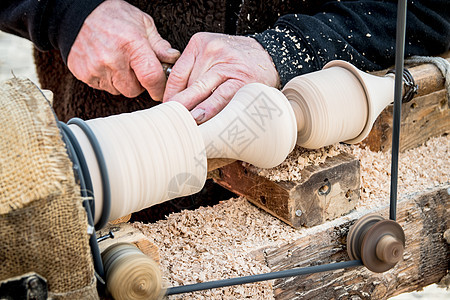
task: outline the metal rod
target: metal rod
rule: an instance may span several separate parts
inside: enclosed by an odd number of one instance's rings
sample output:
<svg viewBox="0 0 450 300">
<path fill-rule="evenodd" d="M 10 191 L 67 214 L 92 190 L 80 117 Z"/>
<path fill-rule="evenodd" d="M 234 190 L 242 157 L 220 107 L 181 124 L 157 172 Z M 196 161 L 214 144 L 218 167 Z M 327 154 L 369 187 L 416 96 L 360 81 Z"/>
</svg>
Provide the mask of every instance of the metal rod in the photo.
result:
<svg viewBox="0 0 450 300">
<path fill-rule="evenodd" d="M 109 233 L 98 238 L 97 239 L 97 243 L 98 243 L 110 238 L 113 239 L 115 238 L 114 234 L 110 229 Z"/>
<path fill-rule="evenodd" d="M 398 172 L 399 141 L 400 132 L 401 110 L 402 96 L 403 82 L 404 58 L 405 40 L 406 24 L 407 0 L 399 0 L 397 10 L 397 22 L 396 43 L 395 66 L 395 81 L 394 96 L 393 119 L 391 166 L 390 206 L 390 219 L 396 221 L 397 196 Z"/>
<path fill-rule="evenodd" d="M 282 271 L 254 275 L 221 280 L 200 283 L 182 286 L 174 287 L 167 289 L 166 295 L 172 295 L 197 291 L 230 286 L 257 282 L 295 276 L 304 275 L 335 270 L 353 267 L 362 266 L 362 262 L 359 260 L 354 260 L 350 261 L 347 261 L 322 265 L 300 268 L 291 269 Z"/>
</svg>

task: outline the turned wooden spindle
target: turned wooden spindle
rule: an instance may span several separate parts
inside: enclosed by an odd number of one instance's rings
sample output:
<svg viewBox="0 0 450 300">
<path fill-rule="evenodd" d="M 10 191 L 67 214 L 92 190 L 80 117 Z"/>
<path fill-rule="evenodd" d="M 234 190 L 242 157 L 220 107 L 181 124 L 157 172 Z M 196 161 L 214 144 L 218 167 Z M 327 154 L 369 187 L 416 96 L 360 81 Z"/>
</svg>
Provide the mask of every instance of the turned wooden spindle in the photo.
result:
<svg viewBox="0 0 450 300">
<path fill-rule="evenodd" d="M 344 142 L 352 144 L 362 141 L 369 133 L 376 118 L 387 105 L 393 101 L 394 93 L 394 78 L 392 74 L 382 77 L 371 75 L 359 70 L 348 62 L 336 60 L 328 63 L 322 70 L 296 77 L 285 85 L 283 92 L 291 103 L 297 120 L 298 133 L 297 144 L 303 147 L 313 149 L 319 148 L 339 142 Z"/>
<path fill-rule="evenodd" d="M 253 83 L 245 86 L 238 91 L 228 105 L 218 114 L 210 120 L 200 125 L 199 129 L 203 137 L 208 158 L 230 158 L 247 162 L 262 168 L 268 168 L 276 166 L 282 162 L 293 149 L 295 145 L 297 132 L 296 119 L 291 106 L 284 95 L 277 89 L 258 83 Z"/>
<path fill-rule="evenodd" d="M 207 167 L 205 148 L 202 137 L 194 120 L 188 110 L 178 102 L 168 102 L 149 109 L 136 112 L 89 120 L 85 122 L 93 132 L 103 153 L 110 184 L 111 204 L 111 212 L 108 220 L 113 220 L 128 214 L 159 203 L 178 197 L 190 195 L 200 191 L 206 179 Z M 68 125 L 76 137 L 85 157 L 93 184 L 95 203 L 95 223 L 100 219 L 103 202 L 103 194 L 102 175 L 99 169 L 99 164 L 92 145 L 85 132 L 76 124 Z"/>
</svg>

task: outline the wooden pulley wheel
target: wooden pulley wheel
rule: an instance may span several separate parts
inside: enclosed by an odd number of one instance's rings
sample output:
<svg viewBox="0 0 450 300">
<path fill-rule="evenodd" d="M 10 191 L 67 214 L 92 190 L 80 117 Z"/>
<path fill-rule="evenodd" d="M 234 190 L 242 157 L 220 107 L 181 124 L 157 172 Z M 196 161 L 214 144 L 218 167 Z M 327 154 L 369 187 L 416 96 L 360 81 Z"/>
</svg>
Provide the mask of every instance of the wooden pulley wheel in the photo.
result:
<svg viewBox="0 0 450 300">
<path fill-rule="evenodd" d="M 393 267 L 402 259 L 405 245 L 405 238 L 404 231 L 398 223 L 392 220 L 385 220 L 380 216 L 371 214 L 365 216 L 356 222 L 352 227 L 347 238 L 347 250 L 351 259 L 361 259 L 364 265 L 370 270 L 377 273 L 385 272 Z"/>
<path fill-rule="evenodd" d="M 384 219 L 380 216 L 375 214 L 367 214 L 358 220 L 355 224 L 351 226 L 347 238 L 347 250 L 349 257 L 353 260 L 357 260 L 361 259 L 361 247 L 364 236 L 371 227 L 371 226 L 380 221 Z"/>
<path fill-rule="evenodd" d="M 162 287 L 162 276 L 159 267 L 156 262 L 144 254 L 134 245 L 126 243 L 119 243 L 109 246 L 102 254 L 102 258 L 106 275 L 106 281 L 107 289 L 115 300 L 127 299 L 131 300 L 150 299 L 161 299 L 164 294 Z"/>
</svg>

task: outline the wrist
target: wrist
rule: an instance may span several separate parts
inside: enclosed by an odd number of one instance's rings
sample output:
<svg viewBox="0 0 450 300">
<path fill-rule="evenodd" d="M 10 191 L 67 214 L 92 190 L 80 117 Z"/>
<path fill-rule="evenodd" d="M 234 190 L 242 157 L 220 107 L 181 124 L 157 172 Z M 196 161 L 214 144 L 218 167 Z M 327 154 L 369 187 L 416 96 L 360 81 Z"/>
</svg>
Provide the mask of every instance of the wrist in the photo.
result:
<svg viewBox="0 0 450 300">
<path fill-rule="evenodd" d="M 51 42 L 54 47 L 60 50 L 61 55 L 65 63 L 67 64 L 67 59 L 72 46 L 85 20 L 91 13 L 95 9 L 105 0 L 72 0 L 74 1 L 64 2 L 64 7 L 60 7 L 56 5 L 52 13 L 57 15 L 55 24 L 51 24 L 57 28 L 58 27 L 56 35 Z"/>
<path fill-rule="evenodd" d="M 256 47 L 260 50 L 261 56 L 262 57 L 258 57 L 258 60 L 261 59 L 261 63 L 258 63 L 259 66 L 265 70 L 265 74 L 267 74 L 266 82 L 263 82 L 268 85 L 276 88 L 279 89 L 281 88 L 281 82 L 279 73 L 272 57 L 259 41 L 252 36 L 249 36 L 251 39 L 254 45 L 254 47 Z"/>
</svg>

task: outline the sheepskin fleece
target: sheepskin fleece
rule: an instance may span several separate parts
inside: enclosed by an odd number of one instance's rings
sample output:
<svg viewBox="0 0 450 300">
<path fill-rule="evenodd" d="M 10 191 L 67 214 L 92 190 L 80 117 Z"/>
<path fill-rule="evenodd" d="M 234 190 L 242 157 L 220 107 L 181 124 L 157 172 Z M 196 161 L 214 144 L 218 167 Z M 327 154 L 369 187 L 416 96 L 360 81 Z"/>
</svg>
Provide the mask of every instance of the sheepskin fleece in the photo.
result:
<svg viewBox="0 0 450 300">
<path fill-rule="evenodd" d="M 262 31 L 273 25 L 279 16 L 289 13 L 298 13 L 313 14 L 326 0 L 315 1 L 293 0 L 284 1 L 280 0 L 265 1 L 247 0 L 240 1 L 234 0 L 223 1 L 215 0 L 196 0 L 192 1 L 182 0 L 145 1 L 141 0 L 130 0 L 129 2 L 152 16 L 161 36 L 166 39 L 177 49 L 183 50 L 194 33 L 205 31 L 232 34 L 248 34 Z M 88 119 L 148 108 L 156 104 L 146 92 L 133 99 L 129 99 L 122 96 L 113 96 L 105 92 L 93 89 L 76 79 L 69 71 L 63 62 L 58 51 L 40 52 L 36 50 L 34 54 L 37 71 L 42 88 L 49 89 L 54 92 L 54 109 L 60 121 L 66 121 L 73 117 Z"/>
</svg>

